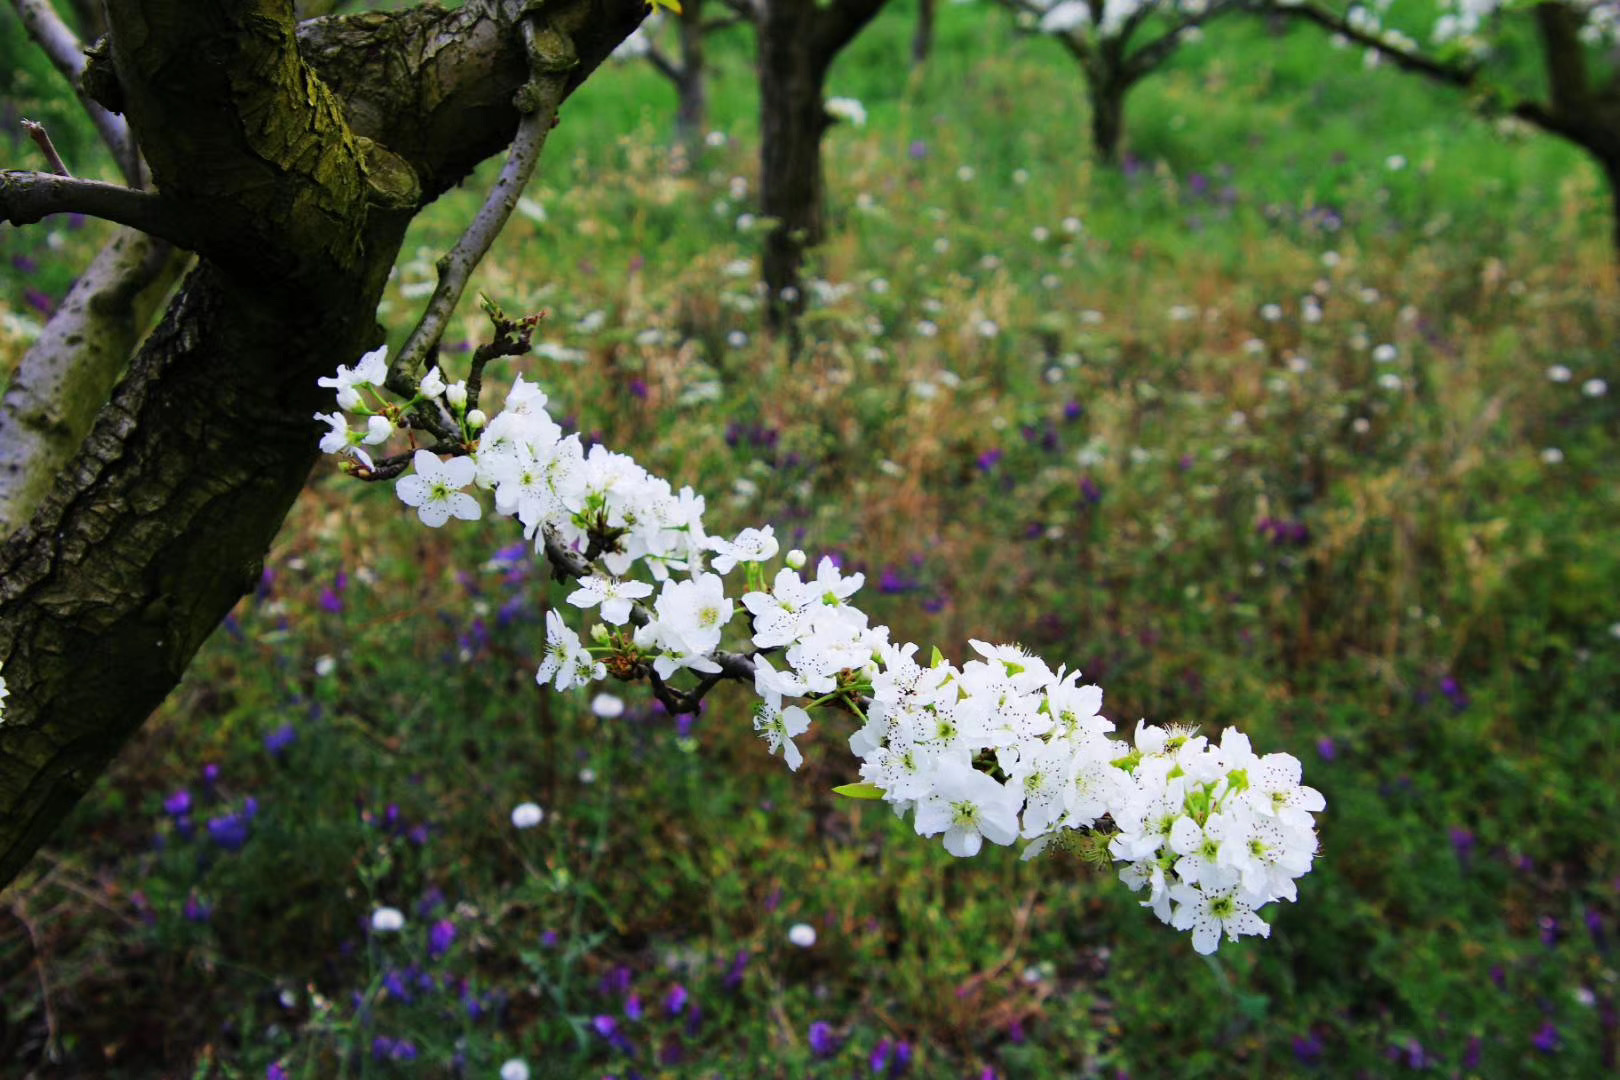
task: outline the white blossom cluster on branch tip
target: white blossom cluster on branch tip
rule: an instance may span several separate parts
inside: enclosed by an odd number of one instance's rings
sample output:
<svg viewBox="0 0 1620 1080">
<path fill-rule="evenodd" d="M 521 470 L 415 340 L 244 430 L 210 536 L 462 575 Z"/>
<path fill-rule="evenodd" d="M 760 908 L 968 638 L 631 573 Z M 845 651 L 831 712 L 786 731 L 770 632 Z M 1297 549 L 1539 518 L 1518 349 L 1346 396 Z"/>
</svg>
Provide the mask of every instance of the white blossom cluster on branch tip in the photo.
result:
<svg viewBox="0 0 1620 1080">
<path fill-rule="evenodd" d="M 1089 32 L 1094 29 L 1099 37 L 1106 39 L 1117 38 L 1131 22 L 1155 11 L 1169 18 L 1199 18 L 1209 10 L 1211 0 L 1104 0 L 1099 14 L 1092 0 L 1060 0 L 1049 5 L 1037 2 L 1031 5 L 1039 11 L 1038 28 L 1042 33 L 1064 35 Z"/>
<path fill-rule="evenodd" d="M 453 396 L 436 373 L 422 385 L 437 392 L 469 438 L 449 460 L 419 449 L 395 490 L 429 527 L 480 516 L 469 486 L 491 491 L 498 514 L 516 517 L 537 549 L 575 583 L 562 609 L 548 611 L 537 681 L 562 691 L 614 677 L 651 680 L 663 699 L 678 677 L 698 684 L 678 700 L 692 707 L 720 677 L 752 681 L 754 730 L 796 771 L 804 759 L 796 741 L 812 726 L 812 712 L 852 715 L 858 728 L 849 740 L 862 780 L 839 791 L 885 801 L 923 836 L 940 836 L 948 852 L 961 858 L 1023 838 L 1026 859 L 1047 850 L 1075 851 L 1118 864 L 1121 878 L 1160 919 L 1192 934 L 1196 951 L 1211 953 L 1223 937 L 1270 933 L 1256 911 L 1272 901 L 1296 899 L 1295 880 L 1310 869 L 1317 849 L 1313 815 L 1326 805 L 1320 793 L 1302 784 L 1300 761 L 1286 754 L 1255 755 L 1246 736 L 1229 728 L 1216 745 L 1190 730 L 1140 724 L 1126 741 L 1101 714 L 1102 690 L 1016 646 L 972 641 L 976 656 L 957 667 L 937 652 L 920 662 L 916 644 L 897 643 L 852 602 L 865 580 L 824 557 L 806 578 L 804 553 L 788 551 L 771 575 L 780 547 L 771 527 L 749 528 L 729 539 L 706 533 L 703 497 L 649 474 L 629 457 L 565 434 L 546 409 L 547 395 L 520 376 L 488 424 L 466 422 L 466 395 Z M 329 381 L 343 404 L 380 385 L 377 353 Z M 747 653 L 722 653 L 723 640 L 742 613 Z M 600 620 L 583 639 L 572 623 L 592 610 Z M 354 454 L 354 443 L 333 440 L 332 452 Z M 404 415 L 384 408 L 370 417 Z"/>
</svg>

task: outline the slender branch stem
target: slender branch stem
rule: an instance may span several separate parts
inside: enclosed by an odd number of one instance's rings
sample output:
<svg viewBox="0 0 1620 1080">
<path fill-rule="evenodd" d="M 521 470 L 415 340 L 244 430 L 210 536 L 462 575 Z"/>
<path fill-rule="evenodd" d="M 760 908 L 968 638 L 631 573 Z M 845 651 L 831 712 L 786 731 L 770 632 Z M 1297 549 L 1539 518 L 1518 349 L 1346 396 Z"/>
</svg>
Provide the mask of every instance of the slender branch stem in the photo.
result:
<svg viewBox="0 0 1620 1080">
<path fill-rule="evenodd" d="M 541 78 L 538 73 L 528 86 L 533 96 L 526 104 L 530 107 L 521 120 L 500 175 L 470 226 L 451 251 L 438 260 L 438 283 L 420 321 L 390 365 L 387 388 L 404 397 L 414 397 L 428 357 L 437 346 L 473 272 L 504 227 L 534 172 L 547 138 L 556 121 L 558 108 L 567 91 L 567 78 Z M 525 20 L 524 31 L 535 53 L 533 22 Z"/>
<path fill-rule="evenodd" d="M 23 119 L 21 125 L 40 150 L 55 175 L 63 177 L 71 177 L 71 173 L 67 168 L 43 124 Z"/>
<path fill-rule="evenodd" d="M 197 250 L 200 239 L 163 198 L 157 194 L 91 180 L 35 172 L 0 170 L 0 220 L 19 226 L 32 224 L 53 213 L 78 212 L 122 224 L 170 241 L 183 248 Z"/>
<path fill-rule="evenodd" d="M 652 66 L 667 79 L 679 85 L 683 78 L 683 72 L 653 44 L 649 44 L 645 57 Z"/>
</svg>

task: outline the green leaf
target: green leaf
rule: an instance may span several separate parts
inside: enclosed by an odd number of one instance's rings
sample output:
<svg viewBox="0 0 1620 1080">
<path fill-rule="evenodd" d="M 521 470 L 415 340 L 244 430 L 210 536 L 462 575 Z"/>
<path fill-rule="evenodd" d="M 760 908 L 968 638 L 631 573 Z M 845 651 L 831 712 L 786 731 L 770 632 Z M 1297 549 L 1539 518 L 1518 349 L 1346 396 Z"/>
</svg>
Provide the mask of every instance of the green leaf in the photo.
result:
<svg viewBox="0 0 1620 1080">
<path fill-rule="evenodd" d="M 936 668 L 940 666 L 945 662 L 942 654 L 937 646 L 932 647 L 930 666 L 932 668 Z"/>
<path fill-rule="evenodd" d="M 882 788 L 869 783 L 859 782 L 843 785 L 833 788 L 834 793 L 851 798 L 869 800 L 881 799 L 885 793 Z"/>
</svg>

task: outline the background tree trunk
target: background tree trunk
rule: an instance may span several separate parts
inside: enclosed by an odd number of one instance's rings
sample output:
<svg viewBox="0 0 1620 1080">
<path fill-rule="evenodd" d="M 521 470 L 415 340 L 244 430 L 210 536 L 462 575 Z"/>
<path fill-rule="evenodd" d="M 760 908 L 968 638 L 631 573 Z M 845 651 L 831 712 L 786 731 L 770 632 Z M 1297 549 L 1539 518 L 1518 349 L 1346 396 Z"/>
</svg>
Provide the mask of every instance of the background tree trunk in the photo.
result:
<svg viewBox="0 0 1620 1080">
<path fill-rule="evenodd" d="M 1124 125 L 1124 106 L 1129 84 L 1114 73 L 1105 70 L 1094 75 L 1088 70 L 1086 78 L 1089 92 L 1091 112 L 1090 126 L 1092 146 L 1099 160 L 1110 166 L 1117 164 Z"/>
<path fill-rule="evenodd" d="M 246 245 L 254 258 L 204 259 L 183 283 L 69 467 L 29 523 L 0 546 L 0 658 L 11 692 L 0 734 L 0 885 L 10 881 L 179 678 L 203 640 L 258 577 L 263 557 L 317 455 L 316 412 L 332 400 L 314 381 L 379 343 L 375 309 L 409 221 L 417 211 L 510 140 L 518 120 L 512 94 L 531 77 L 518 23 L 528 12 L 519 0 L 476 0 L 462 7 L 333 18 L 293 29 L 291 0 L 107 0 L 117 82 L 164 193 L 179 209 L 207 219 L 223 243 Z M 641 0 L 550 0 L 542 16 L 548 28 L 570 39 L 580 63 L 551 77 L 573 90 L 642 19 Z"/>
<path fill-rule="evenodd" d="M 688 160 L 695 160 L 708 129 L 707 76 L 705 69 L 703 10 L 702 0 L 685 0 L 678 22 L 680 65 L 677 92 L 676 134 L 678 142 L 688 150 Z"/>
<path fill-rule="evenodd" d="M 918 17 L 911 45 L 911 58 L 914 66 L 919 66 L 925 63 L 931 51 L 934 34 L 935 0 L 919 0 Z"/>
<path fill-rule="evenodd" d="M 768 3 L 759 30 L 759 80 L 761 95 L 762 211 L 773 223 L 764 243 L 763 275 L 767 290 L 768 325 L 776 332 L 790 327 L 804 310 L 805 299 L 800 279 L 805 250 L 821 242 L 824 231 L 824 177 L 821 148 L 822 137 L 830 122 L 823 101 L 827 60 L 815 54 L 816 7 L 807 0 Z"/>
</svg>

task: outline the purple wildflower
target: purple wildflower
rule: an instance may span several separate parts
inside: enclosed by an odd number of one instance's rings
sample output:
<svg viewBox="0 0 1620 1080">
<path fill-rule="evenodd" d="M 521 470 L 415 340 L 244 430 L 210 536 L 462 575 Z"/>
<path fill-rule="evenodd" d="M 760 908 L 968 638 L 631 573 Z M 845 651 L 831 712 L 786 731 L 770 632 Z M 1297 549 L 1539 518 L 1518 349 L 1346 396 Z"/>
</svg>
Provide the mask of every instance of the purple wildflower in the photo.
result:
<svg viewBox="0 0 1620 1080">
<path fill-rule="evenodd" d="M 1327 735 L 1317 739 L 1317 751 L 1322 760 L 1330 762 L 1335 760 L 1337 756 L 1337 750 L 1335 740 Z"/>
<path fill-rule="evenodd" d="M 264 745 L 267 752 L 273 757 L 279 760 L 284 756 L 287 748 L 297 740 L 297 731 L 289 721 L 264 738 Z"/>
<path fill-rule="evenodd" d="M 216 846 L 228 852 L 234 853 L 240 851 L 245 845 L 250 836 L 251 816 L 241 812 L 237 812 L 211 819 L 206 825 L 210 838 Z"/>
<path fill-rule="evenodd" d="M 1550 1055 L 1561 1047 L 1561 1037 L 1555 1024 L 1548 1019 L 1532 1038 L 1532 1044 L 1537 1050 Z"/>
<path fill-rule="evenodd" d="M 1475 837 L 1471 830 L 1461 827 L 1452 827 L 1449 831 L 1450 841 L 1463 872 L 1467 872 L 1470 867 L 1471 857 L 1475 847 Z"/>
<path fill-rule="evenodd" d="M 448 919 L 442 919 L 433 924 L 429 934 L 429 957 L 436 959 L 447 953 L 455 941 L 456 935 L 456 928 L 454 922 Z"/>
<path fill-rule="evenodd" d="M 1584 923 L 1595 945 L 1600 952 L 1607 952 L 1608 946 L 1603 918 L 1600 912 L 1589 908 L 1584 915 Z"/>
<path fill-rule="evenodd" d="M 53 314 L 57 306 L 56 301 L 40 289 L 32 287 L 26 287 L 23 291 L 24 300 L 28 305 L 47 317 Z"/>
<path fill-rule="evenodd" d="M 826 1022 L 818 1021 L 810 1025 L 808 1036 L 809 1045 L 813 1055 L 819 1059 L 825 1059 L 834 1055 L 837 1051 L 841 1042 L 834 1034 L 830 1026 Z"/>
<path fill-rule="evenodd" d="M 676 984 L 670 990 L 665 999 L 664 1007 L 667 1014 L 672 1018 L 679 1015 L 685 1008 L 689 997 L 688 992 L 682 984 Z"/>
<path fill-rule="evenodd" d="M 892 1047 L 889 1039 L 885 1037 L 879 1041 L 869 1057 L 869 1064 L 871 1072 L 876 1075 L 882 1075 L 888 1067 L 892 1054 Z"/>
<path fill-rule="evenodd" d="M 190 792 L 185 789 L 181 789 L 165 799 L 163 804 L 165 812 L 174 817 L 178 817 L 188 814 L 192 807 L 192 798 Z"/>
<path fill-rule="evenodd" d="M 741 986 L 749 959 L 749 953 L 745 950 L 740 950 L 736 955 L 730 969 L 723 982 L 724 988 L 729 992 L 733 992 Z"/>
</svg>

